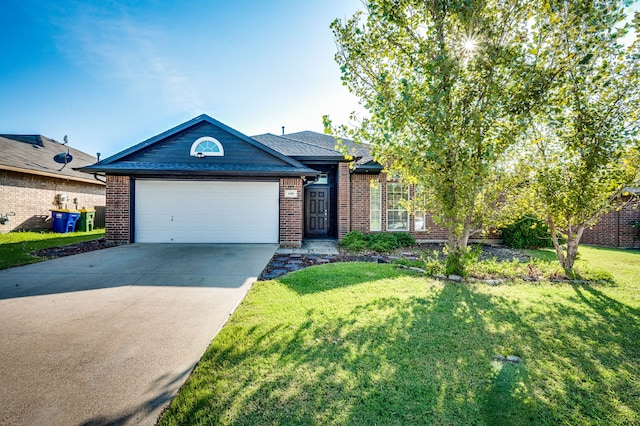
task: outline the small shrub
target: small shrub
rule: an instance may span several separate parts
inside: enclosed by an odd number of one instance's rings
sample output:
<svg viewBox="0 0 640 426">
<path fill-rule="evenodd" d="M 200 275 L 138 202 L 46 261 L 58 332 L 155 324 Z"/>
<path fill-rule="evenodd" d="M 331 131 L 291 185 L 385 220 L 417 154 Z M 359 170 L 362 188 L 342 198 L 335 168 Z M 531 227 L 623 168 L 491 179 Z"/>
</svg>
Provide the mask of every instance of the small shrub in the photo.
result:
<svg viewBox="0 0 640 426">
<path fill-rule="evenodd" d="M 470 265 L 477 263 L 481 250 L 478 246 L 474 247 L 467 247 L 464 253 L 457 252 L 451 253 L 446 251 L 445 275 L 459 275 L 466 278 L 469 275 L 468 270 Z"/>
<path fill-rule="evenodd" d="M 347 233 L 341 242 L 341 246 L 350 251 L 356 252 L 364 250 L 371 250 L 382 253 L 387 253 L 397 248 L 416 245 L 415 239 L 409 233 L 387 233 L 385 232 L 373 234 L 364 234 L 359 231 L 352 231 Z"/>
<path fill-rule="evenodd" d="M 502 234 L 503 244 L 509 247 L 523 249 L 533 249 L 552 246 L 551 237 L 547 226 L 543 221 L 533 217 L 525 216 L 516 222 L 502 229 Z"/>
<path fill-rule="evenodd" d="M 403 247 L 408 247 L 416 245 L 416 241 L 414 237 L 410 234 L 409 233 L 399 232 L 401 233 L 396 233 L 390 234 L 395 236 L 398 248 Z"/>
<path fill-rule="evenodd" d="M 382 253 L 386 253 L 390 252 L 396 248 L 398 248 L 398 241 L 395 235 L 391 233 L 380 233 L 376 234 L 369 234 L 369 249 Z"/>
<path fill-rule="evenodd" d="M 445 265 L 443 259 L 441 259 L 440 252 L 435 249 L 432 254 L 424 253 L 421 257 L 426 274 L 430 276 L 436 276 L 434 275 L 444 274 L 445 270 Z"/>
<path fill-rule="evenodd" d="M 356 230 L 350 232 L 346 234 L 340 244 L 347 250 L 356 252 L 364 250 L 368 248 L 368 242 L 365 235 L 361 232 Z"/>
</svg>

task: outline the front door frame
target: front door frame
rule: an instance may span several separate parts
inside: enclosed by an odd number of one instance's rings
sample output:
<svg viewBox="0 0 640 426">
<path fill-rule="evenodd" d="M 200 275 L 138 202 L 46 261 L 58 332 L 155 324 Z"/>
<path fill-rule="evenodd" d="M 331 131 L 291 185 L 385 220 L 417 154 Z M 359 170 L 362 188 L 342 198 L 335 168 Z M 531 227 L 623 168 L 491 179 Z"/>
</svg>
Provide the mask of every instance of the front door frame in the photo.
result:
<svg viewBox="0 0 640 426">
<path fill-rule="evenodd" d="M 331 187 L 328 185 L 311 185 L 304 188 L 304 229 L 305 237 L 316 238 L 328 238 L 331 234 Z M 319 232 L 310 230 L 310 221 L 313 215 L 311 211 L 311 200 L 308 192 L 316 190 L 325 190 L 326 192 L 324 198 L 324 213 L 315 213 L 323 216 L 325 232 Z"/>
</svg>

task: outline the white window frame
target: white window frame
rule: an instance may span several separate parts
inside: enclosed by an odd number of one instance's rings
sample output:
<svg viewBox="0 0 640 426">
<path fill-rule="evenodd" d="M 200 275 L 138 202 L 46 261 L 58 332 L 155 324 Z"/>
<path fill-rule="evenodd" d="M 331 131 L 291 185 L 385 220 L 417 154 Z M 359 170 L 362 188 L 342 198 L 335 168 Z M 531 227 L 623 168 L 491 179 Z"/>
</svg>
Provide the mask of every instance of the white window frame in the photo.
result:
<svg viewBox="0 0 640 426">
<path fill-rule="evenodd" d="M 191 146 L 190 155 L 195 157 L 200 158 L 212 156 L 224 156 L 224 149 L 221 143 L 216 139 L 212 137 L 206 136 L 197 139 Z M 218 151 L 198 151 L 198 146 L 206 142 L 213 146 L 217 147 Z"/>
<path fill-rule="evenodd" d="M 426 224 L 427 217 L 425 211 L 416 211 L 413 216 L 414 216 L 413 223 L 415 233 L 416 232 L 426 232 L 427 229 Z M 424 203 L 426 199 L 426 195 L 420 193 L 419 187 L 414 186 L 414 199 L 415 201 L 418 197 L 422 197 Z M 416 221 L 418 218 L 422 218 L 422 228 L 416 228 Z"/>
<path fill-rule="evenodd" d="M 392 232 L 402 232 L 409 231 L 409 222 L 410 218 L 408 210 L 399 204 L 394 205 L 396 206 L 390 208 L 390 194 L 396 193 L 395 188 L 399 187 L 404 188 L 403 192 L 406 192 L 406 200 L 409 201 L 410 193 L 408 185 L 397 182 L 388 182 L 386 186 L 386 192 L 387 196 L 386 203 L 386 230 Z M 406 226 L 402 228 L 390 228 L 390 213 L 396 213 L 400 213 L 405 212 L 406 216 Z"/>
<path fill-rule="evenodd" d="M 375 232 L 382 231 L 382 185 L 377 182 L 372 182 L 370 186 L 370 231 Z M 377 196 L 377 203 L 378 201 L 377 212 L 373 207 L 374 195 Z M 374 222 L 377 222 L 378 226 L 374 228 Z"/>
</svg>

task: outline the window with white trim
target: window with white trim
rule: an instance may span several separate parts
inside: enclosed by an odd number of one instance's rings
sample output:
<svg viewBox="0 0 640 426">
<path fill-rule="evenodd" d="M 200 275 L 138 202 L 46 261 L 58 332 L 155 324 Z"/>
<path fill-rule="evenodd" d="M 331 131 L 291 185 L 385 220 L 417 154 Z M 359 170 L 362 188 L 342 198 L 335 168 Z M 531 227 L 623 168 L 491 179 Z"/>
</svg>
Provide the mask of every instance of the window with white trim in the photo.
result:
<svg viewBox="0 0 640 426">
<path fill-rule="evenodd" d="M 211 156 L 224 156 L 224 149 L 221 143 L 216 139 L 212 137 L 205 136 L 197 139 L 192 145 L 190 151 L 190 155 L 196 157 L 201 158 Z"/>
<path fill-rule="evenodd" d="M 370 231 L 382 231 L 382 212 L 381 185 L 377 182 L 372 182 L 370 186 Z"/>
<path fill-rule="evenodd" d="M 409 186 L 401 183 L 387 183 L 387 201 L 386 205 L 387 209 L 387 231 L 409 231 L 409 215 L 407 210 L 402 203 L 409 200 Z"/>
<path fill-rule="evenodd" d="M 426 231 L 426 212 L 419 210 L 414 211 L 414 231 Z M 419 186 L 415 186 L 414 189 L 414 195 L 413 200 L 420 200 L 424 206 L 426 199 L 426 195 L 422 192 Z"/>
</svg>

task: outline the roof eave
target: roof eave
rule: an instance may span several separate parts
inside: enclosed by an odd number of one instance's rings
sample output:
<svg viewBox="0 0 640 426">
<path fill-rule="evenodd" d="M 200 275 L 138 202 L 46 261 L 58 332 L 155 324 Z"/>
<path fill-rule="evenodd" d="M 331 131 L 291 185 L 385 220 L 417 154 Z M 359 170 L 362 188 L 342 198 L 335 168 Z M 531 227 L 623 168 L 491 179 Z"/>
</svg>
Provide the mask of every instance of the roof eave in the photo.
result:
<svg viewBox="0 0 640 426">
<path fill-rule="evenodd" d="M 104 183 L 98 180 L 93 180 L 89 178 L 84 178 L 71 176 L 62 174 L 58 174 L 47 172 L 4 165 L 0 165 L 0 170 L 4 170 L 47 177 L 74 181 L 92 184 L 100 185 L 104 185 Z M 94 173 L 93 171 L 88 173 Z"/>
<path fill-rule="evenodd" d="M 83 170 L 85 173 L 124 176 L 145 176 L 152 175 L 175 176 L 184 176 L 215 177 L 232 176 L 237 177 L 241 176 L 252 177 L 289 177 L 312 176 L 318 176 L 320 172 L 306 168 L 298 170 L 284 171 L 256 171 L 234 170 L 219 171 L 217 170 L 191 170 L 187 171 L 183 170 L 147 169 L 142 170 L 138 169 L 108 169 L 104 168 L 99 170 L 95 169 L 87 169 Z"/>
</svg>

